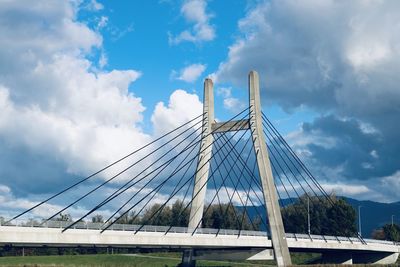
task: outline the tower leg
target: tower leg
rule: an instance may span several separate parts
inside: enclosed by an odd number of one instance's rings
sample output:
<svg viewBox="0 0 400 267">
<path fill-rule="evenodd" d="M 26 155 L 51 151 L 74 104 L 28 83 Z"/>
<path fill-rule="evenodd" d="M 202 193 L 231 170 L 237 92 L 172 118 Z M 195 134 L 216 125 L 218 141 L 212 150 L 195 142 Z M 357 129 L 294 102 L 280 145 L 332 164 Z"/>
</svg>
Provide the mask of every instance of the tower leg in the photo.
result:
<svg viewBox="0 0 400 267">
<path fill-rule="evenodd" d="M 211 133 L 211 127 L 214 120 L 214 110 L 213 87 L 212 79 L 206 79 L 204 83 L 203 127 L 203 131 L 198 162 L 196 172 L 194 189 L 193 190 L 193 201 L 192 201 L 188 226 L 189 230 L 193 230 L 197 227 L 201 227 L 200 223 L 203 215 L 205 195 L 207 187 L 206 183 L 207 183 L 209 171 L 211 154 L 212 150 L 213 137 Z"/>
<path fill-rule="evenodd" d="M 188 228 L 188 231 L 194 231 L 197 227 L 201 227 L 201 220 L 202 220 L 207 186 L 206 184 L 208 179 L 213 140 L 213 136 L 211 133 L 211 127 L 214 120 L 214 107 L 213 84 L 211 79 L 206 79 L 204 83 L 203 119 L 203 131 L 198 162 L 196 172 L 194 189 L 193 190 L 193 200 L 191 206 Z M 193 260 L 194 250 L 192 249 L 188 249 L 183 252 L 182 263 L 183 266 L 195 266 L 195 261 Z"/>
<path fill-rule="evenodd" d="M 250 112 L 250 125 L 254 147 L 256 154 L 257 163 L 261 181 L 270 229 L 272 242 L 277 266 L 287 266 L 291 265 L 291 260 L 283 224 L 277 193 L 275 187 L 267 148 L 263 131 L 261 112 L 261 106 L 259 86 L 259 80 L 257 72 L 251 71 L 249 75 Z"/>
</svg>

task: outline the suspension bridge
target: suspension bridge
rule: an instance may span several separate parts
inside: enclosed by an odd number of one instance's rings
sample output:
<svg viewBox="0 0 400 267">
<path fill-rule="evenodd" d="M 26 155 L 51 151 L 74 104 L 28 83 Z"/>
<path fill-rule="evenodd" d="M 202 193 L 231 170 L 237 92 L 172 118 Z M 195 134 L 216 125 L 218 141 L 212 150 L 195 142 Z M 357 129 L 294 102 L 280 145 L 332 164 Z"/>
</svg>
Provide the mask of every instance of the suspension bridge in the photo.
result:
<svg viewBox="0 0 400 267">
<path fill-rule="evenodd" d="M 278 266 L 291 266 L 290 252 L 318 252 L 327 261 L 333 263 L 371 263 L 390 264 L 396 262 L 400 251 L 399 244 L 388 241 L 365 239 L 358 235 L 350 236 L 304 233 L 286 233 L 281 213 L 287 206 L 286 201 L 303 205 L 305 209 L 312 207 L 318 202 L 325 202 L 332 206 L 337 204 L 321 185 L 268 118 L 262 111 L 261 106 L 258 74 L 252 70 L 249 75 L 249 106 L 225 122 L 216 122 L 214 114 L 213 82 L 209 79 L 205 79 L 203 113 L 116 161 L 39 202 L 34 206 L 15 215 L 0 226 L 0 244 L 27 247 L 53 246 L 58 247 L 70 247 L 74 246 L 168 248 L 183 250 L 182 262 L 184 266 L 194 266 L 197 259 L 237 259 L 256 260 L 275 259 Z M 91 206 L 69 221 L 56 220 L 60 215 L 82 206 Z M 176 200 L 181 204 L 168 218 L 169 225 L 156 225 Z M 29 215 L 43 209 L 51 211 L 51 215 L 37 220 L 26 220 Z M 101 222 L 89 222 L 88 217 L 102 213 L 107 219 Z M 235 229 L 224 229 L 224 220 L 234 220 Z M 218 213 L 218 220 L 211 221 L 205 216 L 211 212 Z M 131 223 L 126 223 L 123 219 L 129 215 Z"/>
</svg>

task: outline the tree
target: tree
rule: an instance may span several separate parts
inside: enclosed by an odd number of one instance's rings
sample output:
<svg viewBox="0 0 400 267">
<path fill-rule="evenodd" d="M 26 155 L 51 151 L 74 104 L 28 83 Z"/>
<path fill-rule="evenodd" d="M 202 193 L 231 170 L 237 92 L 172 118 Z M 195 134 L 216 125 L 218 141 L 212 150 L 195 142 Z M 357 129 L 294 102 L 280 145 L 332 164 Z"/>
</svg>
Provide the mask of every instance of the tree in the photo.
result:
<svg viewBox="0 0 400 267">
<path fill-rule="evenodd" d="M 58 218 L 57 216 L 54 220 L 56 221 L 60 221 L 71 222 L 72 220 L 72 216 L 69 214 L 64 214 L 60 213 Z"/>
<path fill-rule="evenodd" d="M 171 225 L 171 214 L 172 216 L 171 208 L 168 206 L 164 206 L 162 209 L 160 204 L 157 203 L 150 207 L 150 208 L 146 209 L 143 215 L 141 222 L 143 224 L 150 225 L 154 225 L 167 226 Z"/>
<path fill-rule="evenodd" d="M 383 226 L 383 230 L 385 238 L 383 238 L 387 240 L 399 242 L 400 240 L 400 226 L 396 224 L 387 224 Z"/>
<path fill-rule="evenodd" d="M 96 215 L 94 215 L 91 220 L 92 220 L 93 223 L 104 223 L 104 220 L 102 215 L 98 214 Z"/>
<path fill-rule="evenodd" d="M 311 232 L 313 234 L 330 235 L 343 236 L 355 236 L 357 232 L 356 223 L 356 212 L 344 199 L 331 196 L 332 204 L 328 199 L 315 197 L 310 197 L 309 203 L 310 205 L 310 210 Z M 303 195 L 294 203 L 282 208 L 282 215 L 286 232 L 299 233 L 308 233 L 307 206 L 307 196 Z"/>
<path fill-rule="evenodd" d="M 156 203 L 144 210 L 144 212 L 140 214 L 136 214 L 135 212 L 127 213 L 117 219 L 116 223 L 121 224 L 135 224 L 139 225 L 143 224 L 148 225 L 171 226 L 186 227 L 188 226 L 190 211 L 189 207 L 186 208 L 187 204 L 180 200 L 176 200 L 171 206 L 167 205 L 161 208 L 161 204 Z M 241 210 L 231 204 L 212 204 L 203 215 L 202 227 L 221 229 L 231 229 L 254 230 L 260 230 L 261 218 L 257 217 L 250 219 L 248 214 Z M 97 220 L 103 220 L 102 216 L 97 215 L 92 218 L 92 222 L 97 222 Z"/>
<path fill-rule="evenodd" d="M 250 230 L 258 230 L 260 226 L 261 220 L 252 220 L 253 224 L 251 222 L 248 214 L 243 211 L 241 211 L 231 203 L 227 204 L 214 204 L 210 206 L 203 216 L 203 226 L 207 228 L 223 229 Z"/>
<path fill-rule="evenodd" d="M 182 201 L 178 200 L 176 200 L 172 206 L 171 211 L 171 225 L 173 226 L 184 227 L 188 227 L 189 211 L 188 207 L 185 211 L 184 209 L 186 205 L 187 204 Z"/>
<path fill-rule="evenodd" d="M 29 218 L 28 220 L 21 224 L 24 226 L 36 226 L 40 224 L 39 221 L 36 220 L 32 218 Z"/>
<path fill-rule="evenodd" d="M 130 211 L 132 212 L 121 213 L 123 214 L 118 215 L 116 221 L 114 218 L 116 224 L 133 224 L 138 225 L 136 224 L 141 224 L 139 216 L 137 215 L 135 211 Z M 114 221 L 112 220 L 108 221 L 110 222 L 110 223 Z"/>
</svg>

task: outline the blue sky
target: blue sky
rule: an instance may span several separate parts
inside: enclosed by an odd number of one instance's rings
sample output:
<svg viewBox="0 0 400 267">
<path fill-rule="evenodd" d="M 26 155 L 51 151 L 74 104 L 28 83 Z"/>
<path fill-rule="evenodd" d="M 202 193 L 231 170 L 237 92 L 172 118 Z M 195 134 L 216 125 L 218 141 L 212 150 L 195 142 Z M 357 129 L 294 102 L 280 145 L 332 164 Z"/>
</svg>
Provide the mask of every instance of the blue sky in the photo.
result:
<svg viewBox="0 0 400 267">
<path fill-rule="evenodd" d="M 104 39 L 102 49 L 107 58 L 107 63 L 103 68 L 104 70 L 123 69 L 136 69 L 142 72 L 141 78 L 130 87 L 131 91 L 142 98 L 142 102 L 146 108 L 143 126 L 148 128 L 153 107 L 160 101 L 166 100 L 175 89 L 179 88 L 195 93 L 201 98 L 204 79 L 216 71 L 219 65 L 225 58 L 229 50 L 229 46 L 239 34 L 237 27 L 238 21 L 255 2 L 251 1 L 233 1 L 229 6 L 229 12 L 226 12 L 227 4 L 222 1 L 210 1 L 205 7 L 205 12 L 209 12 L 209 23 L 212 27 L 216 36 L 213 41 L 184 41 L 177 44 L 171 44 L 169 38 L 193 26 L 181 13 L 181 6 L 175 1 L 148 1 L 137 5 L 132 2 L 101 1 L 104 8 L 95 12 L 91 10 L 84 9 L 78 14 L 80 19 L 97 29 L 100 20 L 106 18 L 107 24 L 100 31 Z M 311 111 L 304 108 L 288 117 L 278 105 L 265 106 L 274 119 L 281 123 L 281 131 L 288 132 L 293 130 L 302 122 L 310 120 L 314 115 Z M 193 82 L 180 80 L 173 73 L 195 64 L 203 65 L 204 69 Z M 247 87 L 238 88 L 228 83 L 218 85 L 215 89 L 222 88 L 231 88 L 233 96 L 241 101 L 243 106 L 247 104 Z M 216 100 L 217 117 L 227 119 L 235 113 L 223 108 L 223 97 L 216 92 L 215 96 Z M 96 52 L 92 58 L 97 59 L 102 55 Z"/>
<path fill-rule="evenodd" d="M 208 76 L 215 82 L 216 118 L 226 120 L 247 106 L 247 74 L 251 69 L 260 73 L 262 102 L 264 110 L 300 156 L 310 167 L 328 191 L 356 198 L 388 202 L 399 201 L 400 177 L 399 140 L 400 68 L 400 6 L 398 1 L 357 1 L 309 0 L 300 2 L 285 0 L 254 1 L 178 0 L 143 1 L 65 0 L 59 2 L 41 1 L 13 1 L 0 3 L 0 101 L 0 188 L 1 210 L 7 212 L 11 207 L 26 208 L 32 201 L 40 199 L 76 178 L 84 176 L 201 113 L 203 81 Z"/>
</svg>

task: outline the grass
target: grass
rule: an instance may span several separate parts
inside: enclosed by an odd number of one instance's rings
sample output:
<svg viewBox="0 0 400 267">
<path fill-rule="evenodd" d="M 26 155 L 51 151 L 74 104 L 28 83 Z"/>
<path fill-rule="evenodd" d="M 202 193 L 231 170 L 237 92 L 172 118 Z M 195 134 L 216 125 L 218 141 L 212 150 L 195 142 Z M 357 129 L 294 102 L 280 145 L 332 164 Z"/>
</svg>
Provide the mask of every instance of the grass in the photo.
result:
<svg viewBox="0 0 400 267">
<path fill-rule="evenodd" d="M 143 267 L 158 266 L 162 267 L 177 266 L 181 261 L 180 255 L 176 253 L 172 254 L 168 253 L 156 253 L 150 254 L 116 255 L 108 255 L 104 254 L 92 255 L 76 255 L 54 256 L 46 256 L 4 257 L 0 257 L 0 266 L 46 266 L 93 266 L 100 267 L 104 266 L 117 267 L 134 266 Z M 254 267 L 259 266 L 272 266 L 259 263 L 216 261 L 198 261 L 196 266 L 226 266 L 237 267 L 250 266 Z"/>
<path fill-rule="evenodd" d="M 166 258 L 158 259 L 156 258 L 152 259 L 141 257 L 136 257 L 120 255 L 66 255 L 64 256 L 37 256 L 15 257 L 4 257 L 0 258 L 0 265 L 3 266 L 114 266 L 116 267 L 123 266 L 176 266 L 181 260 Z"/>
<path fill-rule="evenodd" d="M 181 253 L 168 252 L 166 253 L 160 252 L 158 253 L 129 254 L 116 254 L 112 255 L 108 254 L 84 255 L 45 256 L 34 256 L 0 257 L 0 267 L 51 267 L 59 267 L 63 266 L 78 267 L 123 267 L 127 266 L 150 267 L 168 267 L 177 266 L 181 261 Z M 255 262 L 241 261 L 207 261 L 199 260 L 197 262 L 197 266 L 219 266 L 242 267 L 246 266 L 253 267 L 275 266 L 273 261 L 259 261 Z M 321 266 L 340 266 L 338 265 L 303 265 L 312 262 L 320 256 L 317 254 L 307 254 L 293 253 L 292 258 L 293 264 L 304 264 L 301 266 L 310 266 L 314 267 Z M 358 266 L 371 266 L 369 265 L 353 265 L 353 267 Z"/>
</svg>

